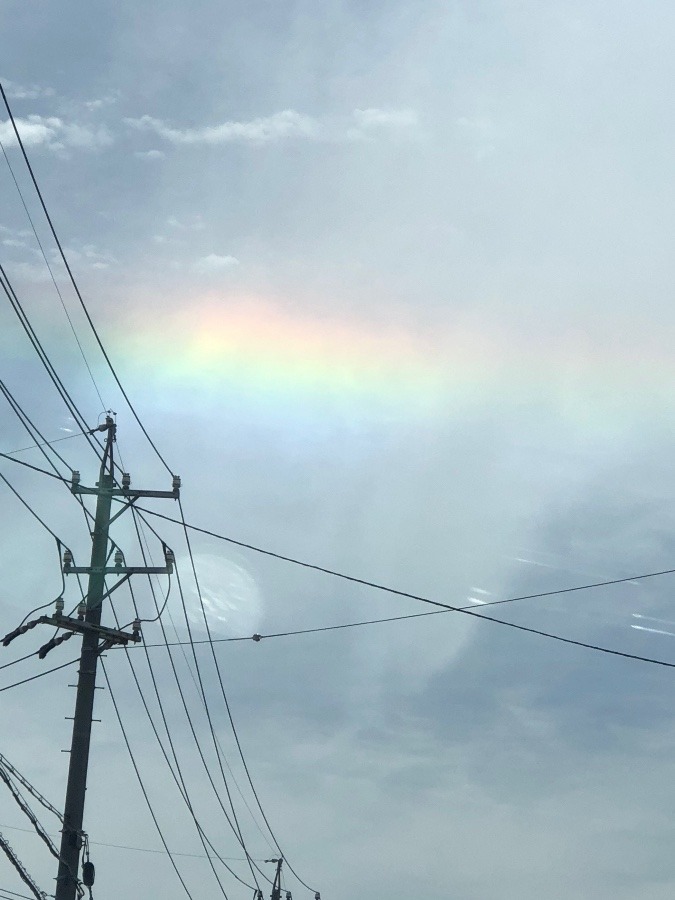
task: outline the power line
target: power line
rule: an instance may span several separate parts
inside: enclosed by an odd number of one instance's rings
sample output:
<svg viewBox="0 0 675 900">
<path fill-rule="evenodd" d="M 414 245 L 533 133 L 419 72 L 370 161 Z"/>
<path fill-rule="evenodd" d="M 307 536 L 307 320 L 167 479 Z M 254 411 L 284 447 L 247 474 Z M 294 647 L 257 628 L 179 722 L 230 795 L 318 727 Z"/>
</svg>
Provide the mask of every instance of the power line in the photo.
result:
<svg viewBox="0 0 675 900">
<path fill-rule="evenodd" d="M 89 845 L 122 850 L 162 855 L 166 855 L 166 850 L 162 849 L 149 848 L 98 841 L 89 839 Z M 207 859 L 208 857 L 203 854 L 199 854 L 182 851 L 171 850 L 171 854 L 175 856 L 199 859 Z M 0 824 L 0 828 L 17 831 L 29 834 L 34 834 L 33 829 L 23 828 L 4 824 Z M 245 862 L 245 857 L 223 857 L 223 859 L 229 862 Z M 57 837 L 57 834 L 51 833 L 50 837 Z M 0 888 L 0 891 L 8 891 L 4 888 Z"/>
<path fill-rule="evenodd" d="M 59 475 L 47 471 L 24 461 L 16 459 L 8 454 L 0 451 L 0 457 L 37 472 L 67 483 L 67 480 Z"/>
<path fill-rule="evenodd" d="M 14 683 L 0 688 L 0 692 L 3 692 L 35 680 L 72 665 L 79 661 L 79 657 L 78 657 L 60 665 L 44 671 L 37 674 Z"/>
<path fill-rule="evenodd" d="M 168 648 L 166 633 L 161 616 L 159 621 L 177 687 L 198 753 L 217 801 L 230 827 L 246 855 L 257 890 L 259 887 L 254 867 L 266 881 L 270 881 L 265 872 L 256 865 L 246 848 L 223 767 L 224 756 L 218 742 L 213 723 L 210 709 L 208 704 L 199 662 L 193 646 L 193 656 L 197 677 L 196 685 L 202 701 L 218 764 L 232 815 L 232 819 L 225 808 L 212 776 L 195 730 L 171 652 Z M 189 639 L 193 640 L 179 573 L 176 567 L 176 579 Z M 137 536 L 144 562 L 147 563 L 146 552 L 134 510 L 132 510 Z M 149 584 L 156 610 L 158 606 L 152 581 L 149 577 Z M 164 543 L 153 527 L 143 520 L 157 538 Z M 244 799 L 246 806 L 250 810 Z"/>
<path fill-rule="evenodd" d="M 37 900 L 46 900 L 46 896 L 45 892 L 41 891 L 11 847 L 4 837 L 0 833 L 0 847 L 16 870 L 22 880 L 31 891 Z"/>
<path fill-rule="evenodd" d="M 0 888 L 3 893 L 9 894 L 19 898 L 25 898 L 25 900 L 33 900 L 26 895 L 20 894 L 10 890 L 6 888 Z M 0 826 L 1 827 L 10 827 L 8 826 Z"/>
<path fill-rule="evenodd" d="M 14 117 L 2 84 L 0 82 L 0 92 L 6 108 L 18 143 L 35 189 L 52 234 L 74 289 L 97 343 L 112 374 L 134 418 L 159 459 L 169 473 L 173 473 L 143 424 L 121 382 L 106 351 L 79 289 L 48 211 L 16 124 Z"/>
<path fill-rule="evenodd" d="M 20 423 L 33 440 L 40 439 L 40 443 L 36 443 L 36 447 L 57 477 L 62 478 L 55 464 L 45 448 L 48 445 L 52 453 L 61 463 L 67 470 L 72 472 L 72 468 L 68 464 L 60 453 L 56 450 L 47 442 L 37 427 L 32 421 L 5 383 L 0 378 L 0 390 Z M 45 470 L 41 470 L 42 474 L 49 474 Z"/>
<path fill-rule="evenodd" d="M 195 742 L 210 782 L 217 797 L 217 791 L 210 775 L 206 761 L 202 754 L 198 738 L 192 726 L 191 718 L 186 704 L 181 684 L 169 645 L 165 628 L 161 616 L 159 620 L 164 643 L 155 646 L 162 646 L 166 648 L 176 683 Z M 221 754 L 223 761 L 229 772 L 234 785 L 251 817 L 254 824 L 272 852 L 276 851 L 258 822 L 245 797 L 238 783 L 231 767 L 216 736 L 215 740 L 217 752 Z M 156 537 L 162 540 L 153 528 L 132 510 L 135 527 L 144 562 L 147 563 L 146 551 L 152 563 L 152 556 L 146 537 L 138 520 L 147 525 Z M 184 646 L 179 643 L 185 663 L 200 698 L 201 694 L 198 681 L 193 671 L 184 648 L 190 644 L 186 641 Z M 155 606 L 157 610 L 157 601 L 152 581 L 148 575 L 149 586 Z M 169 610 L 169 616 L 177 636 L 179 636 Z M 151 666 L 149 655 L 145 652 L 149 667 Z"/>
<path fill-rule="evenodd" d="M 656 665 L 675 668 L 675 663 L 665 661 L 600 646 L 517 624 L 478 612 L 473 608 L 460 607 L 432 600 L 424 596 L 404 591 L 372 581 L 360 578 L 261 548 L 167 516 L 138 506 L 138 511 L 181 525 L 186 529 L 190 529 L 258 553 L 347 581 L 404 598 L 414 600 L 437 607 L 444 610 L 460 613 L 524 632 L 603 653 Z M 523 600 L 555 596 L 675 574 L 675 569 L 667 569 L 625 577 L 509 598 L 494 603 L 510 603 Z"/>
<path fill-rule="evenodd" d="M 110 684 L 104 660 L 100 659 L 105 680 L 126 748 L 140 788 L 162 844 L 174 870 L 187 896 L 192 900 L 192 895 L 185 882 L 183 877 L 174 860 L 156 816 L 142 778 L 127 736 L 115 698 Z"/>
<path fill-rule="evenodd" d="M 281 855 L 285 856 L 267 818 L 252 779 L 243 751 L 224 686 L 222 675 L 213 644 L 211 632 L 203 602 L 188 530 L 185 524 L 185 518 L 182 503 L 179 496 L 178 503 L 182 524 L 192 571 L 203 616 L 205 627 L 218 682 L 234 737 L 237 748 L 246 776 L 260 813 L 271 836 Z M 286 859 L 287 866 L 300 883 L 310 891 L 314 890 L 301 879 Z M 180 586 L 180 580 L 176 572 L 177 580 Z M 190 641 L 193 637 L 189 632 Z M 206 698 L 204 693 L 204 701 L 206 704 Z M 195 666 L 197 664 L 195 653 Z"/>
<path fill-rule="evenodd" d="M 7 668 L 24 661 L 37 655 L 37 651 L 28 654 L 22 657 L 16 659 L 10 662 L 0 665 L 0 670 Z"/>
<path fill-rule="evenodd" d="M 153 718 L 136 672 L 132 659 L 126 654 L 131 670 L 133 679 L 138 691 L 143 707 L 163 756 L 180 794 L 192 817 L 207 858 L 210 864 L 219 887 L 224 896 L 227 900 L 227 896 L 207 849 L 207 842 L 216 856 L 234 877 L 241 881 L 239 877 L 227 864 L 217 852 L 203 830 L 196 816 L 182 771 L 166 717 L 156 678 L 149 656 L 146 651 L 146 658 L 150 675 L 162 720 L 176 768 L 176 773 L 173 769 Z M 111 607 L 116 623 L 118 618 L 111 601 Z M 132 597 L 135 611 L 138 615 L 138 609 L 132 592 Z M 253 889 L 253 887 L 242 881 L 246 887 Z"/>
<path fill-rule="evenodd" d="M 0 478 L 28 511 L 43 527 L 46 530 L 52 535 L 59 545 L 66 546 L 30 505 L 18 492 L 4 475 L 0 471 Z"/>
<path fill-rule="evenodd" d="M 3 455 L 12 455 L 18 453 L 40 448 L 42 446 L 51 446 L 55 443 L 81 437 L 81 433 L 75 433 L 53 439 L 50 441 L 46 441 L 42 444 L 35 444 L 15 450 Z"/>
<path fill-rule="evenodd" d="M 252 860 L 244 842 L 242 831 L 237 817 L 228 782 L 225 773 L 210 709 L 208 703 L 201 670 L 195 649 L 193 644 L 192 649 L 193 659 L 199 685 L 199 690 L 218 765 L 232 815 L 232 820 L 227 813 L 207 767 L 207 774 L 220 806 L 228 822 L 239 842 L 247 858 L 253 879 L 259 889 L 259 887 L 254 868 L 258 870 L 262 876 L 267 877 Z M 188 634 L 189 641 L 193 641 L 185 599 L 178 568 L 175 567 L 176 580 Z"/>
<path fill-rule="evenodd" d="M 94 449 L 94 444 L 87 434 L 88 429 L 85 421 L 57 373 L 35 331 L 30 322 L 3 266 L 0 263 L 0 284 L 21 324 L 48 375 L 82 433 L 86 435 L 89 443 Z"/>
<path fill-rule="evenodd" d="M 282 554 L 179 520 L 146 508 L 137 506 L 137 511 L 163 519 L 193 531 L 199 532 L 247 550 L 350 582 L 406 598 L 434 604 L 455 612 L 455 607 L 445 605 L 415 594 L 410 593 L 376 582 L 358 577 Z M 675 574 L 675 568 L 667 569 L 558 589 L 540 593 L 515 597 L 500 601 L 494 601 L 482 605 L 490 605 L 495 602 L 505 603 L 575 592 Z"/>
<path fill-rule="evenodd" d="M 37 834 L 46 845 L 53 856 L 59 860 L 59 853 L 54 843 L 16 786 L 12 781 L 10 776 L 4 766 L 0 765 L 0 778 L 6 785 L 15 801 L 21 810 L 31 822 Z"/>
<path fill-rule="evenodd" d="M 0 765 L 7 771 L 28 790 L 31 795 L 46 809 L 50 812 L 61 822 L 63 822 L 63 814 L 41 794 L 31 783 L 28 779 L 24 776 L 0 753 Z"/>
<path fill-rule="evenodd" d="M 29 211 L 22 192 L 15 175 L 3 143 L 0 140 L 0 146 L 13 181 L 19 195 L 20 199 L 45 263 L 71 329 L 95 390 L 103 408 L 106 406 L 96 382 L 71 318 L 58 285 L 32 218 Z"/>
</svg>

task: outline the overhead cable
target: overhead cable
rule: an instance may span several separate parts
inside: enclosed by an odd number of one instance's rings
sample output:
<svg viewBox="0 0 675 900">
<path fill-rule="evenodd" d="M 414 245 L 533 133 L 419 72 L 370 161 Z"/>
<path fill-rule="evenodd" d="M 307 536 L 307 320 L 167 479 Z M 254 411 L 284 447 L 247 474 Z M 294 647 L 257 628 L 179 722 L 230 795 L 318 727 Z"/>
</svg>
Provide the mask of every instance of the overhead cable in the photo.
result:
<svg viewBox="0 0 675 900">
<path fill-rule="evenodd" d="M 0 834 L 0 847 L 16 870 L 22 880 L 32 892 L 36 900 L 46 900 L 47 896 L 46 893 L 40 890 L 37 885 L 2 834 Z"/>
<path fill-rule="evenodd" d="M 212 788 L 231 828 L 233 827 L 228 814 L 224 809 L 204 754 L 190 714 L 173 656 L 169 648 L 169 644 L 163 620 L 160 615 L 159 622 L 164 643 L 158 645 L 166 648 L 176 684 L 191 731 L 201 760 Z M 274 850 L 252 811 L 235 777 L 216 735 L 214 738 L 216 750 L 221 756 L 234 784 L 256 827 L 270 848 Z M 144 524 L 148 524 L 132 510 L 132 515 L 145 566 L 149 558 L 152 563 L 151 552 L 139 521 L 140 518 Z M 197 679 L 193 671 L 183 646 L 189 646 L 189 642 L 185 642 L 181 647 L 187 670 L 191 676 L 200 699 L 204 702 Z M 151 578 L 148 574 L 148 582 L 156 611 L 158 607 L 155 589 Z M 152 670 L 150 658 L 146 649 L 146 657 L 152 675 Z M 162 540 L 153 528 L 148 526 L 158 539 Z M 169 611 L 169 617 L 173 625 L 173 620 Z M 238 841 L 240 836 L 235 832 Z"/>
<path fill-rule="evenodd" d="M 25 776 L 14 767 L 4 755 L 0 754 L 0 765 L 10 773 L 14 779 L 20 782 L 27 791 L 46 809 L 59 819 L 63 823 L 63 814 L 40 793 Z"/>
<path fill-rule="evenodd" d="M 201 610 L 221 693 L 240 758 L 252 792 L 266 826 L 279 852 L 284 858 L 288 867 L 300 883 L 310 891 L 314 890 L 299 877 L 285 856 L 281 849 L 265 813 L 253 782 L 234 721 L 215 650 L 208 620 L 204 606 L 189 534 L 181 501 L 179 496 L 178 504 L 191 566 Z M 195 666 L 197 664 L 195 653 Z M 177 571 L 177 579 L 180 583 Z"/>
<path fill-rule="evenodd" d="M 157 680 L 149 657 L 146 652 L 149 671 L 160 713 L 174 761 L 176 772 L 172 766 L 147 702 L 131 657 L 126 654 L 131 670 L 133 679 L 152 730 L 172 777 L 191 816 L 198 833 L 199 838 L 211 867 L 221 892 L 227 900 L 227 895 L 213 864 L 213 860 L 207 849 L 207 843 L 215 856 L 233 876 L 247 887 L 253 890 L 253 886 L 248 884 L 240 878 L 217 851 L 205 833 L 196 816 L 188 791 L 187 786 L 177 754 L 164 709 L 164 705 L 160 695 Z M 118 622 L 117 614 L 111 601 L 111 607 L 116 622 Z M 135 597 L 133 601 L 135 610 L 137 610 Z"/>
<path fill-rule="evenodd" d="M 18 143 L 42 208 L 61 257 L 86 318 L 103 356 L 134 418 L 159 459 L 169 473 L 173 473 L 143 424 L 120 380 L 100 337 L 82 296 L 52 221 L 28 157 L 4 89 L 0 82 L 0 92 L 6 108 Z"/>
<path fill-rule="evenodd" d="M 79 656 L 67 662 L 47 670 L 41 672 L 37 674 L 14 683 L 0 688 L 0 693 L 30 682 L 72 665 L 79 662 Z"/>
<path fill-rule="evenodd" d="M 101 658 L 101 664 L 110 697 L 129 757 L 142 793 L 161 842 L 185 893 L 192 900 L 192 895 L 176 863 L 170 850 L 152 805 L 128 739 L 127 733 L 122 721 L 118 705 L 112 691 L 104 660 Z"/>
<path fill-rule="evenodd" d="M 32 229 L 34 235 L 65 314 L 97 395 L 103 409 L 106 407 L 81 343 L 75 329 L 74 324 L 68 311 L 59 287 L 28 208 L 3 143 L 0 140 L 0 146 L 13 181 L 18 193 L 23 207 Z"/>
<path fill-rule="evenodd" d="M 473 609 L 444 603 L 416 594 L 357 577 L 261 548 L 173 518 L 142 507 L 137 507 L 138 511 L 157 517 L 249 550 L 353 583 L 401 597 L 432 605 L 446 611 L 457 612 L 500 625 L 572 645 L 615 656 L 666 667 L 675 667 L 674 663 L 591 644 L 496 618 Z M 566 594 L 675 574 L 674 568 L 635 575 L 509 598 L 492 603 L 510 603 L 522 600 L 533 599 Z"/>
</svg>

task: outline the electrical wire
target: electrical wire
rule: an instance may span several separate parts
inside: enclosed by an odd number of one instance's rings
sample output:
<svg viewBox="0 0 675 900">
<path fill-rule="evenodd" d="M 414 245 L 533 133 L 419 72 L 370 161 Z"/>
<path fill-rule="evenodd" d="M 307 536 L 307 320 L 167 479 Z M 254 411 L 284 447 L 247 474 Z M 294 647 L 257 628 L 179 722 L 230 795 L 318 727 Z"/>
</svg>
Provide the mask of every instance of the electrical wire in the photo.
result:
<svg viewBox="0 0 675 900">
<path fill-rule="evenodd" d="M 167 646 L 168 656 L 174 678 L 196 748 L 215 797 L 222 811 L 229 826 L 237 839 L 248 859 L 251 859 L 246 848 L 241 831 L 237 826 L 236 815 L 222 765 L 217 738 L 213 726 L 200 673 L 198 694 L 202 700 L 218 763 L 225 787 L 232 816 L 228 812 L 217 788 L 199 740 L 197 735 L 171 651 Z M 147 567 L 146 549 L 143 544 L 142 535 L 135 512 L 131 511 L 144 563 Z M 176 578 L 189 636 L 192 637 L 183 593 L 177 569 Z M 148 575 L 148 582 L 156 610 L 158 606 L 152 579 Z M 159 622 L 165 644 L 167 640 L 166 631 L 161 616 Z M 253 864 L 249 863 L 254 883 L 258 886 L 257 878 L 253 869 Z M 151 669 L 150 659 L 146 652 L 147 663 Z"/>
<path fill-rule="evenodd" d="M 55 600 L 49 602 L 41 605 L 35 608 L 26 614 L 20 624 L 19 628 L 23 626 L 27 619 L 36 612 L 49 607 L 58 599 L 62 598 L 65 592 L 65 579 L 63 571 L 61 567 L 62 549 L 65 549 L 72 553 L 59 537 L 55 534 L 30 505 L 11 484 L 1 472 L 0 477 L 25 507 L 42 526 L 54 537 L 57 547 L 57 555 L 59 563 L 59 570 L 61 574 L 61 591 Z"/>
<path fill-rule="evenodd" d="M 14 683 L 0 688 L 0 692 L 3 692 L 35 680 L 72 665 L 79 662 L 79 656 L 60 665 L 44 671 L 37 674 Z"/>
<path fill-rule="evenodd" d="M 62 823 L 64 819 L 63 814 L 38 791 L 25 776 L 20 773 L 1 753 L 0 756 L 0 763 L 4 769 L 8 771 L 16 780 L 20 782 L 41 805 L 50 812 Z M 0 826 L 1 827 L 9 827 L 7 826 Z"/>
<path fill-rule="evenodd" d="M 22 657 L 16 659 L 10 662 L 0 665 L 0 670 L 7 668 L 22 662 L 37 655 L 37 651 L 28 654 Z"/>
<path fill-rule="evenodd" d="M 271 836 L 281 855 L 286 856 L 281 849 L 264 811 L 249 770 L 234 721 L 213 642 L 207 615 L 203 605 L 202 596 L 188 529 L 185 524 L 185 517 L 181 499 L 178 497 L 178 504 L 192 572 L 194 578 L 210 649 L 221 693 L 237 748 L 248 782 L 263 820 Z M 314 890 L 299 877 L 289 862 L 286 860 L 288 867 L 300 883 L 310 891 Z M 180 586 L 180 580 L 177 573 L 177 580 Z M 196 664 L 196 653 L 193 648 Z M 189 639 L 192 640 L 191 633 Z"/>
<path fill-rule="evenodd" d="M 0 888 L 0 890 L 4 893 L 12 895 L 15 897 L 22 898 L 22 900 L 33 900 L 27 895 L 20 894 L 5 888 Z M 9 827 L 7 826 L 0 826 L 1 827 Z"/>
<path fill-rule="evenodd" d="M 48 444 L 39 430 L 35 425 L 4 382 L 0 379 L 0 391 L 3 395 L 17 418 L 23 427 L 34 441 L 37 435 L 42 441 L 35 445 L 47 463 L 52 469 L 58 478 L 64 478 L 61 474 L 50 456 L 45 449 Z M 52 453 L 61 463 L 65 467 L 72 472 L 67 463 L 60 453 L 49 445 Z M 48 474 L 43 469 L 42 474 Z"/>
<path fill-rule="evenodd" d="M 111 700 L 127 751 L 140 788 L 162 844 L 174 870 L 187 896 L 192 900 L 192 895 L 179 869 L 169 848 L 151 803 L 128 739 L 127 733 L 122 721 L 118 706 L 111 687 L 104 660 L 100 659 L 101 665 Z"/>
<path fill-rule="evenodd" d="M 197 827 L 201 841 L 208 859 L 209 855 L 204 842 L 208 843 L 216 856 L 236 879 L 250 889 L 254 887 L 243 880 L 227 864 L 204 832 L 195 816 L 173 742 L 158 687 L 158 683 L 149 654 L 145 651 L 146 660 L 168 741 L 175 763 L 178 776 L 174 773 L 150 712 L 131 660 L 127 652 L 127 657 L 144 707 L 154 733 L 167 764 Z M 196 733 L 171 652 L 168 649 L 169 659 L 186 717 L 201 760 L 212 788 L 227 821 L 242 845 L 242 849 L 247 852 L 224 807 L 212 777 Z M 159 609 L 152 579 L 148 573 L 148 581 L 155 608 L 158 614 L 153 621 L 158 621 L 166 640 L 166 634 L 161 615 L 168 599 L 165 599 L 162 610 Z M 146 548 L 143 544 L 142 535 L 133 508 L 132 515 L 144 563 L 147 567 Z M 128 584 L 136 616 L 141 617 L 131 584 Z M 222 886 L 214 868 L 214 874 L 222 890 Z M 116 621 L 117 616 L 111 603 Z M 257 881 L 252 873 L 257 886 Z"/>
<path fill-rule="evenodd" d="M 216 749 L 220 754 L 234 785 L 259 833 L 274 853 L 274 848 L 258 822 L 240 787 L 224 752 L 216 735 Z M 144 565 L 148 561 L 146 554 L 150 558 L 150 562 L 154 565 L 149 545 L 142 528 L 143 524 L 147 525 L 159 541 L 165 543 L 155 530 L 133 510 L 132 514 L 136 528 L 137 536 L 143 557 Z M 189 643 L 175 642 L 171 644 L 180 646 L 186 666 L 201 700 L 201 694 L 198 682 L 183 646 L 189 646 Z M 169 650 L 169 656 L 179 692 L 182 696 L 182 690 L 172 655 Z M 155 646 L 163 646 L 168 648 L 169 644 L 166 634 L 166 630 L 160 620 L 160 626 L 164 639 L 164 643 Z M 148 574 L 148 580 L 154 603 L 157 609 L 156 596 L 150 576 Z M 176 626 L 169 610 L 169 617 L 178 638 Z M 193 735 L 199 750 L 199 741 L 193 729 Z M 207 765 L 205 759 L 201 759 L 204 765 L 211 780 Z M 190 720 L 189 712 L 186 707 L 186 714 Z M 211 781 L 212 787 L 216 791 L 215 785 Z M 142 646 L 146 646 L 145 641 Z M 150 661 L 148 656 L 148 666 Z"/>
<path fill-rule="evenodd" d="M 18 492 L 4 475 L 0 471 L 0 478 L 35 519 L 42 525 L 44 529 L 48 531 L 57 542 L 57 543 L 62 544 L 59 538 L 37 513 L 32 508 L 28 502 L 24 500 Z"/>
<path fill-rule="evenodd" d="M 141 618 L 137 620 L 143 623 L 148 623 L 146 624 L 154 623 L 160 620 L 167 606 L 171 592 L 171 577 L 169 574 L 168 579 L 168 588 L 161 608 L 157 609 L 157 613 L 155 617 L 151 618 Z"/>
<path fill-rule="evenodd" d="M 132 675 L 152 730 L 171 774 L 193 820 L 206 855 L 208 859 L 221 892 L 227 900 L 227 895 L 216 871 L 206 846 L 208 842 L 215 855 L 232 875 L 247 887 L 252 888 L 237 875 L 218 853 L 204 831 L 196 817 L 175 748 L 159 691 L 156 677 L 149 656 L 146 655 L 149 671 L 160 713 L 176 768 L 176 773 L 171 764 L 148 705 L 132 660 L 127 653 L 126 655 L 131 669 Z M 111 601 L 111 607 L 115 620 L 118 621 L 114 606 Z M 137 610 L 135 598 L 133 600 L 135 610 Z"/>
<path fill-rule="evenodd" d="M 46 441 L 42 444 L 34 444 L 27 447 L 20 448 L 3 455 L 12 455 L 34 449 L 38 449 L 42 446 L 51 446 L 55 443 L 81 437 L 81 433 L 74 433 L 68 435 L 53 439 L 49 441 Z"/>
<path fill-rule="evenodd" d="M 36 352 L 49 377 L 68 409 L 71 415 L 78 425 L 82 433 L 86 435 L 88 429 L 84 419 L 74 403 L 69 393 L 56 373 L 56 371 L 30 322 L 3 266 L 0 263 L 0 284 L 33 348 Z"/>
<path fill-rule="evenodd" d="M 46 900 L 46 896 L 45 892 L 41 891 L 13 850 L 2 834 L 0 834 L 0 847 L 16 870 L 19 876 L 31 891 L 37 900 Z"/>
<path fill-rule="evenodd" d="M 0 92 L 6 108 L 18 143 L 45 216 L 71 282 L 92 332 L 117 385 L 142 432 L 160 461 L 168 472 L 173 476 L 173 473 L 143 424 L 120 380 L 100 337 L 82 296 L 54 226 L 35 176 L 18 129 L 4 89 L 0 82 Z"/>
<path fill-rule="evenodd" d="M 301 567 L 390 594 L 433 604 L 433 601 L 419 595 L 410 593 L 376 582 L 358 577 L 282 554 L 203 528 L 146 508 L 136 506 L 137 511 L 171 522 L 189 530 L 199 532 L 247 550 Z M 512 602 L 576 592 L 626 583 L 675 574 L 675 568 L 661 570 L 585 584 L 528 595 L 524 595 L 497 602 Z M 456 609 L 437 602 L 435 605 L 443 606 L 449 610 Z"/>
<path fill-rule="evenodd" d="M 203 677 L 194 644 L 191 645 L 194 666 L 199 686 L 199 690 L 214 748 L 218 765 L 225 789 L 232 816 L 232 822 L 226 811 L 217 791 L 216 794 L 224 813 L 238 840 L 249 862 L 252 876 L 257 886 L 258 884 L 254 869 L 256 869 L 262 877 L 269 881 L 266 875 L 253 860 L 246 847 L 242 832 L 234 806 L 227 778 L 224 771 L 222 759 L 210 709 L 206 696 Z M 178 568 L 175 566 L 176 580 L 188 634 L 188 638 L 192 642 L 192 630 L 190 626 L 186 603 Z"/>
<path fill-rule="evenodd" d="M 27 217 L 45 263 L 76 342 L 86 367 L 95 390 L 103 408 L 106 407 L 81 343 L 79 339 L 50 264 L 29 211 L 22 192 L 13 170 L 12 166 L 3 143 L 0 140 L 0 147 Z"/>
<path fill-rule="evenodd" d="M 8 454 L 0 451 L 0 457 L 30 469 L 37 472 L 65 482 L 67 480 L 61 476 L 47 471 L 24 461 L 16 459 Z"/>
<path fill-rule="evenodd" d="M 401 590 L 372 581 L 353 576 L 248 544 L 200 527 L 191 525 L 142 507 L 137 507 L 139 512 L 156 516 L 195 531 L 214 537 L 243 548 L 347 581 L 404 598 L 435 606 L 442 610 L 460 613 L 507 627 L 548 638 L 564 643 L 616 656 L 667 667 L 675 667 L 674 663 L 612 649 L 576 640 L 514 623 L 481 613 L 474 608 L 460 607 L 432 600 L 424 596 Z M 624 577 L 508 598 L 500 601 L 493 601 L 491 605 L 562 595 L 675 574 L 673 568 Z"/>
<path fill-rule="evenodd" d="M 36 816 L 12 781 L 4 766 L 0 765 L 0 779 L 4 782 L 18 806 L 31 822 L 35 831 L 46 845 L 53 856 L 59 861 L 60 855 L 56 846 Z"/>
<path fill-rule="evenodd" d="M 147 848 L 128 845 L 121 845 L 113 843 L 89 840 L 89 845 L 121 850 L 147 853 L 154 854 L 165 855 L 166 851 L 162 849 Z M 173 850 L 171 852 L 173 856 L 184 857 L 198 859 L 207 859 L 206 855 Z M 4 824 L 0 824 L 0 828 L 8 830 L 12 830 L 30 834 L 33 834 L 33 830 Z M 230 862 L 245 862 L 245 857 L 224 857 L 224 859 Z M 51 834 L 50 837 L 58 837 L 58 834 Z M 0 888 L 1 891 L 6 889 Z"/>
</svg>

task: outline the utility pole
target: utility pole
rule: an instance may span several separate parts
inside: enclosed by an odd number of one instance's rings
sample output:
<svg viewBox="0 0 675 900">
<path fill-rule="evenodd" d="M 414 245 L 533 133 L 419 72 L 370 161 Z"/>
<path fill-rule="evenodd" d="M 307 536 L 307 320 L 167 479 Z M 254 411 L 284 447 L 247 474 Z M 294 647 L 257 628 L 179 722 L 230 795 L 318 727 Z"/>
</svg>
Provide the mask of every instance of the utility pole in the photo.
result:
<svg viewBox="0 0 675 900">
<path fill-rule="evenodd" d="M 281 900 L 281 871 L 283 862 L 283 858 L 273 859 L 269 859 L 264 861 L 276 864 L 276 871 L 271 894 L 271 900 Z"/>
<path fill-rule="evenodd" d="M 81 605 L 77 619 L 64 616 L 62 599 L 54 616 L 37 620 L 69 631 L 83 635 L 80 659 L 61 844 L 55 900 L 74 900 L 79 887 L 78 871 L 83 837 L 83 822 L 98 655 L 113 645 L 141 641 L 140 620 L 134 622 L 131 634 L 101 626 L 102 604 L 104 599 L 134 574 L 146 573 L 169 574 L 173 572 L 173 552 L 164 546 L 166 566 L 162 567 L 126 567 L 120 549 L 115 551 L 114 566 L 109 566 L 109 529 L 111 522 L 132 506 L 139 497 L 161 497 L 177 499 L 179 495 L 180 479 L 174 475 L 172 491 L 131 491 L 129 474 L 123 474 L 121 488 L 115 485 L 113 449 L 116 438 L 116 425 L 111 417 L 107 415 L 105 424 L 96 429 L 107 433 L 99 480 L 95 488 L 81 487 L 79 472 L 73 472 L 71 490 L 75 495 L 94 494 L 97 498 L 90 567 L 75 567 L 69 550 L 64 553 L 63 574 L 80 573 L 88 575 L 88 586 L 85 604 Z M 111 518 L 112 497 L 127 498 L 124 506 Z M 62 640 L 57 638 L 45 644 L 39 653 L 42 657 Z M 90 885 L 93 881 L 93 866 L 87 864 L 83 883 Z M 106 590 L 107 575 L 119 575 L 119 579 L 112 588 Z"/>
</svg>

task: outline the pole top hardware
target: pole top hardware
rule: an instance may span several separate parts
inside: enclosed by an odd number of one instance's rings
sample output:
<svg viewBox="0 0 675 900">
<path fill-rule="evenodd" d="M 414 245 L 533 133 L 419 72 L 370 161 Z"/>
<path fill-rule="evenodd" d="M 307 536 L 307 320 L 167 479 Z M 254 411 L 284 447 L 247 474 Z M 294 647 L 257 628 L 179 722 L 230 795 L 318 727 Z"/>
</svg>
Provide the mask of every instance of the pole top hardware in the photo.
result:
<svg viewBox="0 0 675 900">
<path fill-rule="evenodd" d="M 35 623 L 51 625 L 70 632 L 83 634 L 94 632 L 102 639 L 107 647 L 117 644 L 125 645 L 129 642 L 139 643 L 142 639 L 140 629 L 140 621 L 134 620 L 131 633 L 103 626 L 66 616 L 58 616 L 41 616 Z"/>
</svg>

